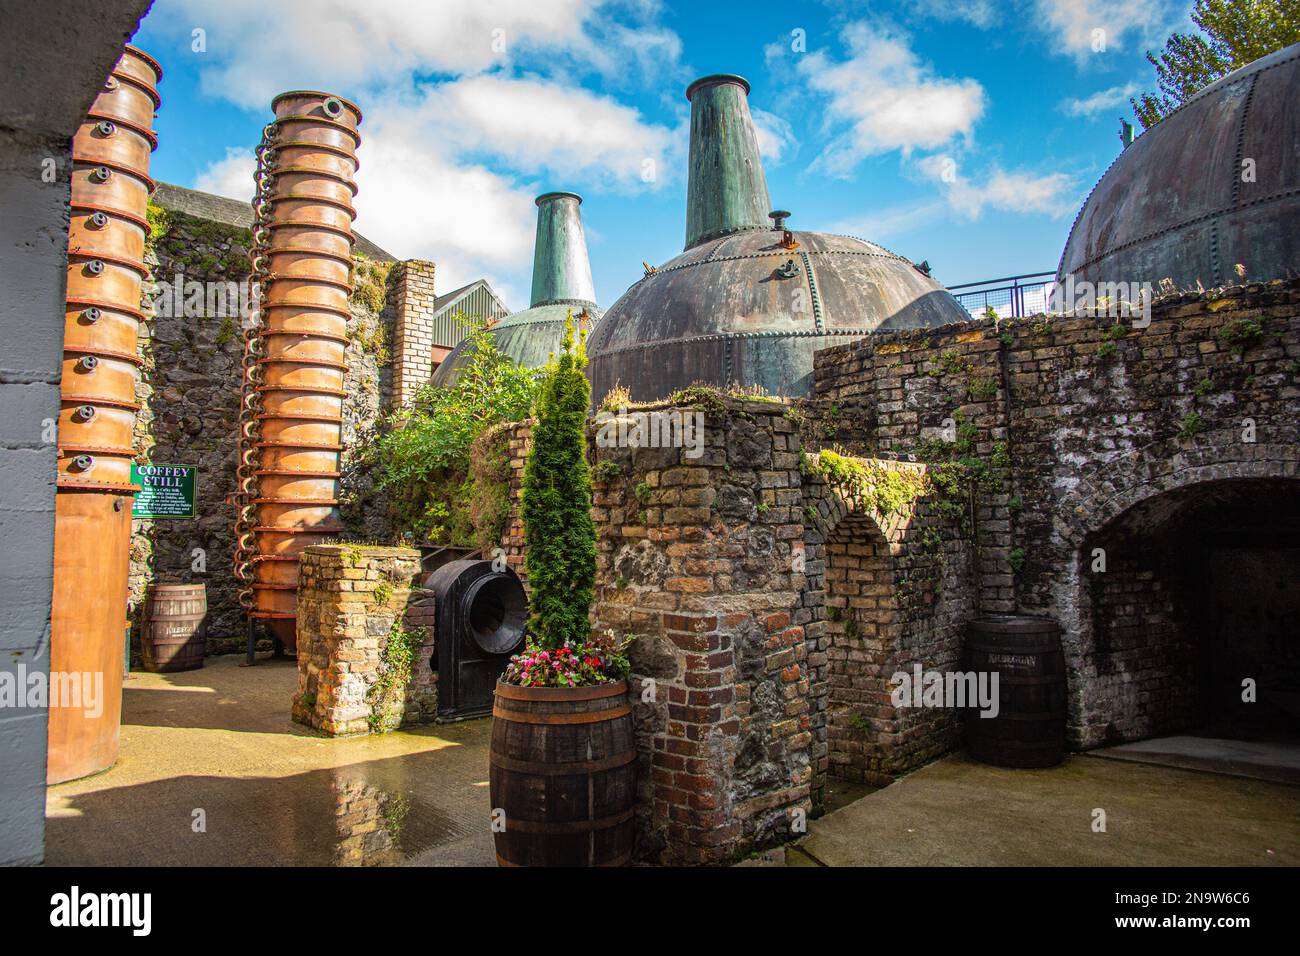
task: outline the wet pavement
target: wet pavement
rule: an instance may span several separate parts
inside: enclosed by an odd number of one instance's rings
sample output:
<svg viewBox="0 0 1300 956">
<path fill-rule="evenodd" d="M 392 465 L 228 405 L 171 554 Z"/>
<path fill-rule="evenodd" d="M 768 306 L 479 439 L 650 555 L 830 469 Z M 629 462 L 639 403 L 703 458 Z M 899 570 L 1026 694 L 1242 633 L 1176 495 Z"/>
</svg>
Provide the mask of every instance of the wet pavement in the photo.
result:
<svg viewBox="0 0 1300 956">
<path fill-rule="evenodd" d="M 202 670 L 172 675 L 133 674 L 126 685 L 120 759 L 103 774 L 48 789 L 46 862 L 50 865 L 494 865 L 487 780 L 490 719 L 347 739 L 327 739 L 291 722 L 287 713 L 298 676 L 294 662 L 265 660 L 241 669 L 238 656 L 211 658 Z M 810 823 L 808 836 L 797 845 L 758 855 L 749 865 L 1300 865 L 1300 788 L 1281 781 L 1230 775 L 1233 767 L 1261 759 L 1255 750 L 1170 739 L 1119 755 L 1070 757 L 1060 768 L 1024 771 L 987 767 L 958 753 L 925 767 L 880 790 L 832 780 L 827 802 L 833 811 Z M 1213 756 L 1228 773 L 1192 769 L 1178 762 Z M 1097 809 L 1105 810 L 1106 831 L 1094 831 Z"/>
<path fill-rule="evenodd" d="M 289 702 L 298 682 L 295 662 L 264 660 L 251 669 L 238 667 L 239 656 L 212 657 L 201 670 L 175 674 L 133 673 L 126 684 L 120 758 L 113 768 L 99 775 L 48 788 L 45 862 L 49 865 L 494 865 L 487 780 L 490 718 L 344 740 L 321 737 L 289 720 Z"/>
</svg>

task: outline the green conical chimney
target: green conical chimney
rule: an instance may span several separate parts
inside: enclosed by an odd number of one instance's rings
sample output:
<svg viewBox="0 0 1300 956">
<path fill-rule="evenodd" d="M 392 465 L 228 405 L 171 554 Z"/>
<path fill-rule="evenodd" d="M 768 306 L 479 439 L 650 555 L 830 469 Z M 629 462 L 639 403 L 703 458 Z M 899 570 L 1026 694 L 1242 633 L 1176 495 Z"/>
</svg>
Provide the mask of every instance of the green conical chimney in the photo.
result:
<svg viewBox="0 0 1300 956">
<path fill-rule="evenodd" d="M 593 281 L 579 208 L 582 198 L 572 192 L 550 192 L 537 197 L 538 215 L 530 307 L 557 304 L 568 304 L 595 307 L 595 298 Z"/>
<path fill-rule="evenodd" d="M 770 228 L 768 215 L 771 205 L 747 98 L 750 88 L 746 80 L 736 75 L 718 74 L 698 79 L 688 87 L 686 94 L 692 105 L 687 212 L 686 249 L 717 237 L 745 230 Z"/>
</svg>

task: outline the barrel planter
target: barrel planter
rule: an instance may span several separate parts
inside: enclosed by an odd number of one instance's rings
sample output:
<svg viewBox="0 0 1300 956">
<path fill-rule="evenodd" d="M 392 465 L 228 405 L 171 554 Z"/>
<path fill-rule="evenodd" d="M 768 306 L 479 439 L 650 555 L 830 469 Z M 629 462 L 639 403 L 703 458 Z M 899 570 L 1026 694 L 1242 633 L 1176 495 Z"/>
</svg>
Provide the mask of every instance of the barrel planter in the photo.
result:
<svg viewBox="0 0 1300 956">
<path fill-rule="evenodd" d="M 494 816 L 501 810 L 505 815 L 494 835 L 498 863 L 503 866 L 619 866 L 628 862 L 632 852 L 635 751 L 627 682 L 577 688 L 525 687 L 496 683 L 490 758 L 490 795 Z"/>
<path fill-rule="evenodd" d="M 973 620 L 967 627 L 965 645 L 965 670 L 980 673 L 997 673 L 999 682 L 999 710 L 996 717 L 981 717 L 977 708 L 967 710 L 965 725 L 967 754 L 982 762 L 1012 768 L 1036 768 L 1054 766 L 1064 760 L 1067 716 L 1067 689 L 1065 664 L 1058 625 L 1050 619 L 1019 616 L 990 616 Z"/>
<path fill-rule="evenodd" d="M 161 584 L 153 587 L 150 592 L 141 643 L 144 669 L 151 672 L 173 672 L 195 669 L 203 666 L 206 647 L 206 624 L 207 610 L 205 584 Z"/>
</svg>

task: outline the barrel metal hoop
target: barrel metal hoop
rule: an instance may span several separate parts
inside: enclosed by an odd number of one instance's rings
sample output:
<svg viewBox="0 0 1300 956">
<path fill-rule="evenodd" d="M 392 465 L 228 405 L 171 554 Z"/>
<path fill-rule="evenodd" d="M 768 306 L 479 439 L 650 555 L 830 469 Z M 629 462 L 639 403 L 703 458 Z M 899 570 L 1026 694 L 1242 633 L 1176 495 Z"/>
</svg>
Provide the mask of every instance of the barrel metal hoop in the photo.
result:
<svg viewBox="0 0 1300 956">
<path fill-rule="evenodd" d="M 506 817 L 505 830 L 523 833 L 556 834 L 581 834 L 615 827 L 632 819 L 634 812 L 633 807 L 617 814 L 593 820 L 565 821 L 552 822 L 519 820 L 515 817 Z"/>
<path fill-rule="evenodd" d="M 604 710 L 559 714 L 543 714 L 530 712 L 506 710 L 494 705 L 493 716 L 517 723 L 552 725 L 573 725 L 591 723 L 596 723 L 629 715 L 632 707 L 625 703 L 618 707 Z"/>
<path fill-rule="evenodd" d="M 627 752 L 604 758 L 572 763 L 542 763 L 531 761 L 519 760 L 494 753 L 490 754 L 490 762 L 494 766 L 507 771 L 530 775 L 544 776 L 589 773 L 621 768 L 635 761 L 636 757 L 635 749 Z"/>
<path fill-rule="evenodd" d="M 625 695 L 628 689 L 625 680 L 576 688 L 554 687 L 526 687 L 498 682 L 495 689 L 497 697 L 525 701 L 555 701 L 590 700 Z"/>
</svg>

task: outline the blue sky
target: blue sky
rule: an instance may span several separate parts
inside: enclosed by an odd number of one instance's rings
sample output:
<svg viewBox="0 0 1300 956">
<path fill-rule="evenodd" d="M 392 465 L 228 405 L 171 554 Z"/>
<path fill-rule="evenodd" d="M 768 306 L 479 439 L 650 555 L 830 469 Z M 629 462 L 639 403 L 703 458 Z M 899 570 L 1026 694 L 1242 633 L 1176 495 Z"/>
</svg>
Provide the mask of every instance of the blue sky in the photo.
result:
<svg viewBox="0 0 1300 956">
<path fill-rule="evenodd" d="M 931 265 L 947 285 L 1054 268 L 1078 206 L 1120 148 L 1117 131 L 1130 94 L 1154 84 L 1143 50 L 1158 47 L 1171 29 L 1185 29 L 1190 0 L 910 0 L 906 2 L 681 2 L 655 0 L 157 0 L 133 42 L 158 58 L 165 68 L 155 178 L 242 198 L 251 196 L 252 151 L 277 91 L 318 88 L 353 98 L 364 109 L 357 229 L 398 257 L 437 261 L 439 292 L 485 275 L 515 310 L 527 306 L 534 222 L 533 196 L 556 188 L 580 192 L 599 303 L 608 307 L 642 272 L 641 262 L 661 263 L 681 252 L 685 219 L 686 85 L 700 74 L 730 72 L 747 76 L 773 204 L 792 211 L 793 228 L 850 233 Z"/>
</svg>

